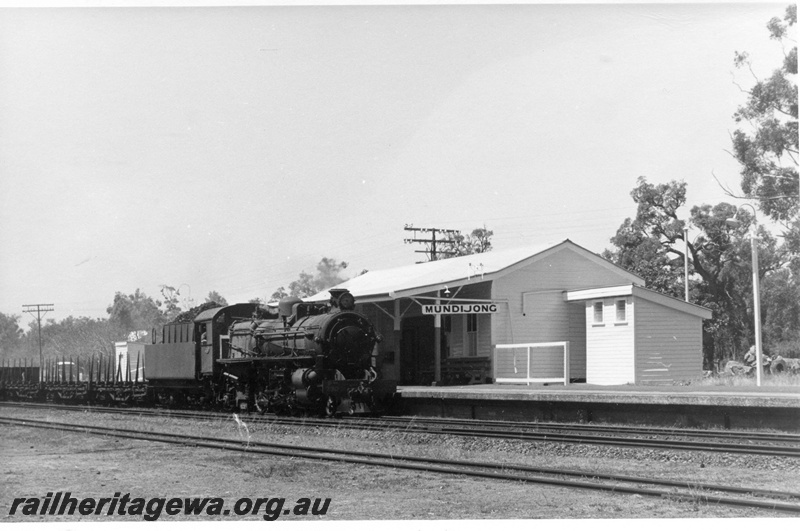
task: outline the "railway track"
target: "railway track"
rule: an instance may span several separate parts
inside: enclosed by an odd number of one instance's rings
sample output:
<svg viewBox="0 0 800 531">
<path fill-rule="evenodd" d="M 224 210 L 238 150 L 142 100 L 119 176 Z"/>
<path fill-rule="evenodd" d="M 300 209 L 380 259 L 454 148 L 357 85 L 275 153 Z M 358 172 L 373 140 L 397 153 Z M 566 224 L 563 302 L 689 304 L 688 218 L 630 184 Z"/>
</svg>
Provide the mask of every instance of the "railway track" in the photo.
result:
<svg viewBox="0 0 800 531">
<path fill-rule="evenodd" d="M 0 421 L 2 425 L 65 431 L 94 435 L 249 453 L 338 462 L 509 481 L 654 497 L 676 500 L 787 512 L 796 514 L 800 513 L 800 493 L 721 485 L 609 474 L 597 474 L 573 470 L 465 460 L 434 459 L 425 457 L 375 452 L 356 451 L 248 441 L 171 433 L 143 432 L 137 430 L 1 416 Z"/>
<path fill-rule="evenodd" d="M 800 434 L 757 432 L 752 431 L 710 430 L 679 428 L 654 428 L 619 426 L 608 426 L 592 424 L 549 423 L 539 422 L 535 423 L 527 422 L 499 421 L 460 419 L 434 419 L 426 418 L 425 420 L 451 426 L 470 426 L 478 424 L 485 427 L 508 428 L 533 427 L 540 430 L 549 429 L 569 431 L 589 431 L 597 433 L 621 433 L 637 435 L 653 435 L 687 437 L 693 436 L 718 439 L 759 441 L 772 444 L 787 443 L 800 445 Z M 409 417 L 392 417 L 388 416 L 381 419 L 385 420 L 408 421 Z"/>
<path fill-rule="evenodd" d="M 395 430 L 411 433 L 423 433 L 529 441 L 606 445 L 624 447 L 675 450 L 720 452 L 781 457 L 800 457 L 800 435 L 757 432 L 737 432 L 709 430 L 622 427 L 545 423 L 519 423 L 503 421 L 479 421 L 452 419 L 401 417 L 338 419 L 301 418 L 251 415 L 242 417 L 250 423 L 268 423 L 276 425 L 379 430 Z M 146 416 L 164 416 L 202 420 L 220 420 L 230 418 L 230 414 L 179 410 L 147 409 L 133 409 L 55 404 L 1 403 L 2 407 L 27 407 Z"/>
</svg>

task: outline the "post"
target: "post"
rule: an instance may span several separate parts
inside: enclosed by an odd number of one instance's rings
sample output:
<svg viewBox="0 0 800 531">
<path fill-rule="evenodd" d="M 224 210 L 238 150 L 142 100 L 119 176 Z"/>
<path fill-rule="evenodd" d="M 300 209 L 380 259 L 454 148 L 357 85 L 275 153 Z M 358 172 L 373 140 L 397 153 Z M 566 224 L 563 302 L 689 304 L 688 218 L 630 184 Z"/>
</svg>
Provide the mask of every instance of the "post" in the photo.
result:
<svg viewBox="0 0 800 531">
<path fill-rule="evenodd" d="M 528 345 L 527 350 L 527 356 L 526 375 L 527 385 L 530 386 L 530 384 L 531 372 L 530 374 L 531 363 L 532 347 Z"/>
<path fill-rule="evenodd" d="M 754 313 L 755 347 L 756 345 L 756 374 L 757 386 L 761 386 L 763 373 L 762 354 L 761 322 L 760 313 L 759 271 L 757 242 L 758 238 L 754 227 L 751 233 L 751 245 L 753 273 Z"/>
<path fill-rule="evenodd" d="M 32 315 L 35 310 L 38 326 L 38 341 L 39 345 L 40 371 L 43 366 L 43 356 L 41 332 L 41 316 L 55 309 L 53 304 L 32 304 L 30 305 L 23 305 L 23 311 Z M 42 381 L 40 375 L 40 382 Z"/>
<path fill-rule="evenodd" d="M 753 224 L 750 230 L 752 261 L 752 276 L 754 303 L 753 308 L 756 357 L 756 372 L 757 386 L 761 386 L 763 373 L 762 356 L 761 326 L 760 309 L 759 276 L 758 253 L 757 243 L 758 239 L 757 232 L 757 213 L 755 207 L 747 203 L 741 206 L 749 206 L 753 211 Z M 736 218 L 739 212 L 738 208 L 733 217 L 726 220 L 725 222 L 727 226 L 735 228 L 742 224 Z"/>
<path fill-rule="evenodd" d="M 441 315 L 437 313 L 434 317 L 434 380 L 435 384 L 439 384 L 442 378 L 441 375 Z M 440 305 L 441 303 L 440 295 L 440 290 L 437 290 L 437 298 L 435 304 Z"/>
<path fill-rule="evenodd" d="M 437 250 L 436 244 L 439 243 L 449 244 L 456 243 L 454 239 L 460 232 L 452 229 L 426 228 L 417 228 L 410 225 L 405 225 L 403 230 L 410 231 L 414 231 L 414 238 L 408 238 L 404 239 L 404 243 L 423 243 L 431 245 L 428 251 L 414 251 L 420 253 L 429 253 L 429 261 L 436 261 L 439 255 L 452 255 L 456 253 L 452 250 L 448 251 Z M 433 233 L 431 239 L 416 238 L 416 231 L 427 232 Z M 437 232 L 446 234 L 445 238 L 437 240 L 436 235 Z"/>
<path fill-rule="evenodd" d="M 400 300 L 396 298 L 393 302 L 393 346 L 395 354 L 395 368 L 396 378 L 399 382 L 403 380 L 401 353 L 401 344 L 402 334 L 400 308 Z"/>
</svg>

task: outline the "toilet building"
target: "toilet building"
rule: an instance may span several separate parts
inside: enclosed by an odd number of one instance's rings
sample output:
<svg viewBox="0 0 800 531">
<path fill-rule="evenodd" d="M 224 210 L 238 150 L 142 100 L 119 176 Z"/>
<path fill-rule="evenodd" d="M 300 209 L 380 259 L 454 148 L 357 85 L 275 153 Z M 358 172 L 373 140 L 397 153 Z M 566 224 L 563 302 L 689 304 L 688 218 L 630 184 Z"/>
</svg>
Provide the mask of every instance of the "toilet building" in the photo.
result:
<svg viewBox="0 0 800 531">
<path fill-rule="evenodd" d="M 591 384 L 664 384 L 702 376 L 702 320 L 712 318 L 709 310 L 644 288 L 644 280 L 567 239 L 558 244 L 483 253 L 365 273 L 336 286 L 349 289 L 356 299 L 357 309 L 370 317 L 384 340 L 377 346 L 383 375 L 406 385 L 493 383 L 519 384 L 584 381 Z M 327 290 L 306 299 L 316 301 L 328 299 Z"/>
</svg>

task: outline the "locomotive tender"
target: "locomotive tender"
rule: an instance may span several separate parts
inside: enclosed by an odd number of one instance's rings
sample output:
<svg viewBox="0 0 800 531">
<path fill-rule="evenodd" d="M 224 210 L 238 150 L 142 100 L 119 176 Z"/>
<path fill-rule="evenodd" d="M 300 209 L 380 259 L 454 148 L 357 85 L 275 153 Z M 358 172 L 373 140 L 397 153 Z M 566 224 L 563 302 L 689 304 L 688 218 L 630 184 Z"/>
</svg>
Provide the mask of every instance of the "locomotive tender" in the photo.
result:
<svg viewBox="0 0 800 531">
<path fill-rule="evenodd" d="M 54 374 L 38 383 L 3 377 L 0 386 L 4 398 L 43 399 L 52 401 L 105 402 L 144 402 L 290 414 L 304 413 L 333 415 L 338 414 L 379 413 L 388 407 L 396 391 L 396 382 L 380 379 L 374 347 L 381 339 L 368 319 L 355 310 L 355 299 L 346 289 L 330 289 L 330 303 L 306 303 L 295 297 L 288 297 L 279 302 L 277 313 L 270 313 L 255 303 L 237 304 L 204 310 L 190 322 L 170 323 L 163 327 L 159 340 L 144 346 L 144 383 L 120 377 L 127 371 L 120 368 L 90 366 L 88 381 L 73 380 L 71 371 L 67 380 L 65 371 L 46 371 Z"/>
</svg>

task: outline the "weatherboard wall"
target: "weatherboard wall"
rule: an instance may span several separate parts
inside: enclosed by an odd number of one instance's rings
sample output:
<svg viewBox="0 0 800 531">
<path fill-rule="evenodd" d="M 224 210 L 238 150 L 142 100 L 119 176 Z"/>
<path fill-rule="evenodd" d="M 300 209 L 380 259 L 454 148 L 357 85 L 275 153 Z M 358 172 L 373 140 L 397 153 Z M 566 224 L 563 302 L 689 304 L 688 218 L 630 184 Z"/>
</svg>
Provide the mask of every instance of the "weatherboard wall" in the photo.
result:
<svg viewBox="0 0 800 531">
<path fill-rule="evenodd" d="M 605 385 L 634 384 L 636 379 L 635 366 L 635 306 L 631 297 L 626 297 L 626 320 L 616 320 L 616 303 L 620 298 L 611 297 L 597 300 L 588 300 L 584 303 L 587 345 L 586 381 L 590 384 Z M 602 321 L 597 321 L 595 315 L 595 303 L 602 303 Z"/>
<path fill-rule="evenodd" d="M 570 378 L 585 378 L 587 373 L 587 341 L 585 319 L 581 306 L 574 308 L 563 300 L 563 292 L 569 290 L 630 283 L 630 277 L 612 267 L 605 267 L 567 247 L 548 253 L 536 259 L 529 260 L 495 280 L 492 287 L 492 299 L 505 300 L 508 311 L 500 311 L 492 318 L 492 336 L 494 344 L 570 341 Z M 541 361 L 546 364 L 562 363 L 552 356 L 545 356 L 549 359 Z M 553 367 L 543 366 L 542 371 L 552 371 Z"/>
<path fill-rule="evenodd" d="M 665 384 L 697 378 L 702 375 L 702 319 L 648 300 L 636 297 L 635 331 L 636 351 L 636 382 L 644 384 Z"/>
</svg>

